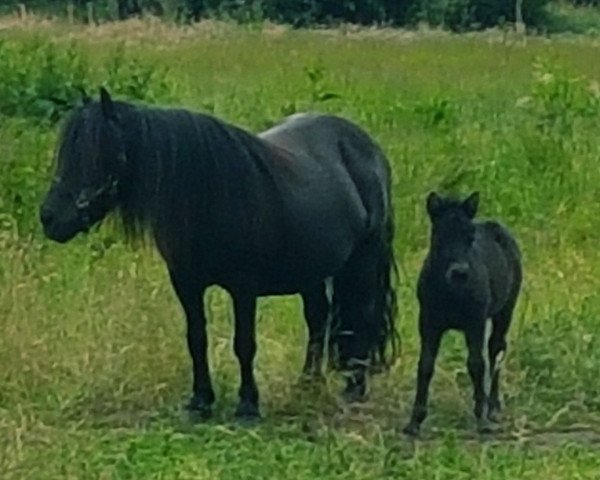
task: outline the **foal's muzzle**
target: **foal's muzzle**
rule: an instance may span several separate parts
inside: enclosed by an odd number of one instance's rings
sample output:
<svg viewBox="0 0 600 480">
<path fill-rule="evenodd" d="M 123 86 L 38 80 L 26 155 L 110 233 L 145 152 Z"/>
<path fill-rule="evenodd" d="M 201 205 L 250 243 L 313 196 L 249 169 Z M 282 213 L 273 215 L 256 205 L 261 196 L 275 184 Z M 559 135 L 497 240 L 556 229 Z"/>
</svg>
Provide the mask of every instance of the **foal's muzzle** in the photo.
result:
<svg viewBox="0 0 600 480">
<path fill-rule="evenodd" d="M 465 262 L 456 262 L 451 264 L 446 273 L 446 280 L 451 284 L 456 285 L 460 285 L 466 283 L 469 277 L 469 265 Z"/>
</svg>

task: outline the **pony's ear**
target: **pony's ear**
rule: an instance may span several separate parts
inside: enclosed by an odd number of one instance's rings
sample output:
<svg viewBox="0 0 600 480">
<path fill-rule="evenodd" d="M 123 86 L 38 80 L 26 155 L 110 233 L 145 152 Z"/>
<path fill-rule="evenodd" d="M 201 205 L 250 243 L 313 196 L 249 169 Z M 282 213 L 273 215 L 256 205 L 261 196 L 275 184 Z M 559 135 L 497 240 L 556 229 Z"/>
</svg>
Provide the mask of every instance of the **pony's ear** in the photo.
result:
<svg viewBox="0 0 600 480">
<path fill-rule="evenodd" d="M 114 104 L 110 95 L 108 91 L 104 87 L 100 87 L 100 101 L 103 114 L 105 118 L 110 119 L 115 119 L 115 111 Z"/>
<path fill-rule="evenodd" d="M 477 212 L 479 204 L 479 200 L 480 196 L 478 191 L 474 192 L 462 202 L 462 208 L 466 215 L 470 218 L 474 218 Z"/>
<path fill-rule="evenodd" d="M 427 211 L 430 217 L 433 218 L 437 216 L 441 208 L 443 201 L 439 194 L 435 192 L 430 192 L 427 197 L 426 204 Z"/>
</svg>

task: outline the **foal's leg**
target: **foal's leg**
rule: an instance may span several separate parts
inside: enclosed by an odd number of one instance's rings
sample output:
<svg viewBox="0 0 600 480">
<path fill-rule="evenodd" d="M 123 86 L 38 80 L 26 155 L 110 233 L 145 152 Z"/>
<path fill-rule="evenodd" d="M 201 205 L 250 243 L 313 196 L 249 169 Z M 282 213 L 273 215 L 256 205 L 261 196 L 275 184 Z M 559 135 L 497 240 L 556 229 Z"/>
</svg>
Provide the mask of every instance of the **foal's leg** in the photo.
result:
<svg viewBox="0 0 600 480">
<path fill-rule="evenodd" d="M 172 284 L 186 315 L 187 329 L 187 342 L 193 365 L 193 394 L 188 404 L 187 409 L 203 418 L 211 417 L 211 408 L 215 398 L 214 392 L 212 387 L 207 356 L 207 346 L 206 321 L 203 307 L 202 296 L 204 288 L 198 285 L 192 276 L 176 269 L 169 269 Z"/>
<path fill-rule="evenodd" d="M 499 388 L 501 364 L 506 353 L 507 344 L 506 337 L 511 322 L 514 306 L 510 305 L 494 316 L 493 321 L 494 327 L 493 332 L 489 340 L 489 352 L 490 370 L 492 375 L 489 402 L 488 418 L 492 421 L 498 422 L 501 408 L 500 395 L 500 386 Z"/>
<path fill-rule="evenodd" d="M 469 373 L 473 384 L 474 414 L 477 420 L 477 424 L 479 432 L 488 432 L 492 429 L 487 419 L 488 397 L 489 393 L 486 379 L 486 375 L 489 380 L 489 368 L 487 356 L 486 320 L 471 322 L 472 327 L 465 332 L 466 341 L 468 349 L 468 357 L 467 364 Z"/>
<path fill-rule="evenodd" d="M 415 436 L 419 433 L 421 424 L 427 416 L 427 407 L 429 386 L 433 376 L 435 368 L 435 363 L 443 333 L 440 329 L 427 327 L 428 320 L 421 311 L 420 318 L 421 351 L 418 365 L 417 380 L 417 389 L 410 421 L 403 431 L 407 435 Z"/>
<path fill-rule="evenodd" d="M 309 291 L 302 292 L 305 319 L 307 324 L 309 336 L 306 353 L 306 358 L 303 371 L 306 376 L 318 377 L 321 373 L 323 352 L 327 328 L 327 324 L 330 307 L 326 292 L 326 283 L 322 283 Z"/>
<path fill-rule="evenodd" d="M 255 295 L 241 294 L 233 294 L 233 299 L 235 315 L 235 327 L 234 350 L 240 365 L 241 382 L 239 392 L 239 403 L 236 412 L 236 416 L 240 418 L 252 419 L 260 417 L 258 404 L 259 400 L 259 393 L 255 382 L 253 370 L 253 363 L 257 348 L 256 343 L 255 325 L 256 299 Z"/>
</svg>

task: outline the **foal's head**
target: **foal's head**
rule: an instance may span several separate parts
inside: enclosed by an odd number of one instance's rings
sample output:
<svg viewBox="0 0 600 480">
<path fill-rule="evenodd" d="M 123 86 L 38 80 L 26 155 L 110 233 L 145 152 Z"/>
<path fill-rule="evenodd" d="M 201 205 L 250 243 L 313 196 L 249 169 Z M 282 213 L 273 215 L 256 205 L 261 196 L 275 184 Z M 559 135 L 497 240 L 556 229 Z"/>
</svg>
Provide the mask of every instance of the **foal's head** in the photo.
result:
<svg viewBox="0 0 600 480">
<path fill-rule="evenodd" d="M 67 122 L 59 140 L 55 175 L 49 190 L 40 209 L 40 217 L 46 237 L 62 243 L 68 241 L 104 218 L 118 204 L 120 174 L 125 162 L 125 148 L 119 122 L 117 107 L 106 90 L 100 89 L 100 101 L 87 101 L 73 112 Z"/>
<path fill-rule="evenodd" d="M 432 224 L 431 237 L 431 247 L 430 256 L 434 261 L 435 267 L 449 285 L 457 287 L 466 284 L 473 273 L 472 257 L 471 253 L 475 238 L 476 230 L 473 220 L 477 211 L 479 200 L 478 192 L 473 193 L 463 201 L 442 197 L 433 191 L 427 198 L 427 210 Z"/>
</svg>

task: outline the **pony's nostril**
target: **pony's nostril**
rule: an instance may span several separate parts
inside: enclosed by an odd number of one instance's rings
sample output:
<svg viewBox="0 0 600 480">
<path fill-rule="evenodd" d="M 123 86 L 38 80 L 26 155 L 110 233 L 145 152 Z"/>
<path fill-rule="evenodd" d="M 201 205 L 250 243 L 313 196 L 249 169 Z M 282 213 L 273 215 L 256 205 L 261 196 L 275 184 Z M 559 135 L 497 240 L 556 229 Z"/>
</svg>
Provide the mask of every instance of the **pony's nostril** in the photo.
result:
<svg viewBox="0 0 600 480">
<path fill-rule="evenodd" d="M 455 270 L 452 275 L 452 277 L 458 280 L 462 280 L 466 279 L 468 275 L 466 271 L 459 270 Z"/>
</svg>

